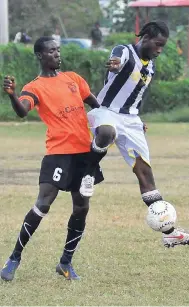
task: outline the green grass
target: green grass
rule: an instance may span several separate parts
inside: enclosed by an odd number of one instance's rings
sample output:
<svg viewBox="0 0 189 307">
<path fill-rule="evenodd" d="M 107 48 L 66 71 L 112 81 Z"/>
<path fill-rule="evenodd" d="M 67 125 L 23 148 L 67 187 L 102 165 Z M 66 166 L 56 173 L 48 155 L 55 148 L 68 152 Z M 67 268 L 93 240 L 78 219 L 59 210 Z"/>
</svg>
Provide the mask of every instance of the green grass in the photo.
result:
<svg viewBox="0 0 189 307">
<path fill-rule="evenodd" d="M 172 249 L 165 249 L 161 242 L 161 234 L 148 228 L 145 222 L 146 208 L 141 200 L 136 178 L 120 156 L 114 145 L 108 155 L 101 163 L 105 176 L 105 182 L 96 187 L 95 195 L 91 200 L 91 205 L 85 235 L 75 256 L 73 263 L 76 270 L 81 277 L 81 281 L 68 282 L 54 272 L 61 255 L 65 239 L 67 223 L 72 208 L 70 195 L 66 193 L 60 193 L 47 216 L 42 222 L 39 228 L 24 251 L 22 263 L 12 284 L 0 281 L 0 304 L 6 306 L 61 306 L 174 306 L 189 305 L 188 269 L 189 265 L 189 246 L 179 246 Z M 1 144 L 0 163 L 0 221 L 0 265 L 1 267 L 13 249 L 21 224 L 25 215 L 35 202 L 38 192 L 38 178 L 41 160 L 45 151 L 44 143 L 45 127 L 40 123 L 6 124 L 0 124 L 0 140 Z M 189 177 L 189 147 L 188 142 L 189 124 L 149 124 L 147 137 L 151 150 L 151 159 L 157 185 L 166 200 L 171 202 L 176 206 L 178 217 L 178 224 L 184 227 L 189 227 L 188 185 Z"/>
</svg>

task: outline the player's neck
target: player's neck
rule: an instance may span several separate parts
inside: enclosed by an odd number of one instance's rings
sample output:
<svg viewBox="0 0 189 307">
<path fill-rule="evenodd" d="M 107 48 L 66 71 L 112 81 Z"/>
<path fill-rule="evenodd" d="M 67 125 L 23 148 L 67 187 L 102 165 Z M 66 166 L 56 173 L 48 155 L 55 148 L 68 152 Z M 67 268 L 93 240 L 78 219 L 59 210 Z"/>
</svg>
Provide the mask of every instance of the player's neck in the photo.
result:
<svg viewBox="0 0 189 307">
<path fill-rule="evenodd" d="M 58 75 L 58 71 L 57 70 L 43 69 L 42 69 L 39 75 L 42 77 L 54 77 Z"/>
<path fill-rule="evenodd" d="M 141 41 L 140 41 L 135 45 L 135 49 L 139 58 L 145 62 L 146 61 L 150 61 L 146 58 L 144 58 L 144 56 L 142 54 Z"/>
</svg>

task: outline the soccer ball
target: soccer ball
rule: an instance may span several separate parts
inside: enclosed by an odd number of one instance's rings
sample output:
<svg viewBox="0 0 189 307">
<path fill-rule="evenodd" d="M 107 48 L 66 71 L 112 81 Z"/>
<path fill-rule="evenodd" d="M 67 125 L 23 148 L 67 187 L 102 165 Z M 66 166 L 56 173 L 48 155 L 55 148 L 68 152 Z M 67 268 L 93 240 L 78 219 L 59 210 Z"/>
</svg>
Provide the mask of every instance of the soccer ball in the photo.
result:
<svg viewBox="0 0 189 307">
<path fill-rule="evenodd" d="M 172 228 L 175 224 L 177 217 L 175 208 L 169 203 L 161 200 L 162 201 L 157 201 L 152 204 L 148 207 L 148 211 L 146 221 L 147 219 L 147 223 L 153 230 L 162 232 L 167 231 Z"/>
</svg>

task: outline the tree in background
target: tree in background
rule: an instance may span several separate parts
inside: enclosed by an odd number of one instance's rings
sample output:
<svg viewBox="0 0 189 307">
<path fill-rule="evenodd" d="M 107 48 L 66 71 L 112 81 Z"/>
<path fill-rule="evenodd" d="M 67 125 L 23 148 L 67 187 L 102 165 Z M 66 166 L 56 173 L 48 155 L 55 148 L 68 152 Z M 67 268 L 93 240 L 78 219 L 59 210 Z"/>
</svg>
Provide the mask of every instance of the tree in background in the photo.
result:
<svg viewBox="0 0 189 307">
<path fill-rule="evenodd" d="M 10 35 L 10 39 L 12 40 L 17 32 L 22 28 L 25 28 L 28 33 L 33 39 L 44 34 L 52 34 L 57 26 L 61 29 L 62 36 L 77 37 L 88 37 L 89 33 L 88 32 L 92 25 L 102 17 L 102 12 L 101 12 L 98 0 L 57 0 L 53 1 L 49 0 L 9 0 L 9 13 Z"/>
</svg>

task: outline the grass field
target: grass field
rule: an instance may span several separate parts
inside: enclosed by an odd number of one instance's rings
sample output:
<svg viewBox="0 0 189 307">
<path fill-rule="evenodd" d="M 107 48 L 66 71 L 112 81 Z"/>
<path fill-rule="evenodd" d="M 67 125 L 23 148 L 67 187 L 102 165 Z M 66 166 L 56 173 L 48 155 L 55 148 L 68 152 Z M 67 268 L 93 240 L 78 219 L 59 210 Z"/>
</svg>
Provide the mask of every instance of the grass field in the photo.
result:
<svg viewBox="0 0 189 307">
<path fill-rule="evenodd" d="M 161 242 L 161 234 L 150 230 L 145 222 L 146 208 L 141 200 L 137 182 L 131 171 L 120 156 L 114 146 L 101 164 L 105 175 L 105 182 L 98 186 L 94 196 L 91 200 L 91 207 L 88 217 L 85 235 L 75 256 L 73 263 L 76 270 L 82 277 L 81 281 L 70 282 L 66 281 L 55 273 L 55 267 L 59 260 L 65 240 L 67 223 L 71 210 L 71 200 L 69 194 L 60 193 L 49 214 L 43 221 L 24 252 L 22 263 L 12 284 L 0 281 L 0 305 L 26 305 L 35 306 L 39 305 L 58 306 L 94 306 L 155 305 L 174 306 L 189 305 L 189 246 L 179 246 L 172 249 L 165 249 Z M 41 159 L 44 153 L 44 142 L 45 128 L 39 123 L 10 124 L 0 124 L 0 141 L 1 145 L 0 158 L 0 264 L 1 267 L 14 246 L 24 216 L 34 203 L 38 192 L 38 178 Z M 180 226 L 189 228 L 189 124 L 150 124 L 147 136 L 151 150 L 151 158 L 157 185 L 166 200 L 176 205 Z"/>
</svg>

